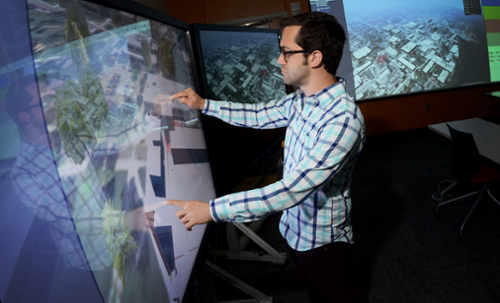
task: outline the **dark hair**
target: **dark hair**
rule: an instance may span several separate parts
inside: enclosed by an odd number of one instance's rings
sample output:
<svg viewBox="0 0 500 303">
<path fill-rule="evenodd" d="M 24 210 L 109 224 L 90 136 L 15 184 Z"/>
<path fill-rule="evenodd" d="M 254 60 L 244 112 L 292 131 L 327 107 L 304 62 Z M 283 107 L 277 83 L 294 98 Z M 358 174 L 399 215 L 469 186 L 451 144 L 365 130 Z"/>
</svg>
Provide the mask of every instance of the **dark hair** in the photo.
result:
<svg viewBox="0 0 500 303">
<path fill-rule="evenodd" d="M 31 96 L 26 88 L 30 85 L 36 83 L 34 75 L 24 75 L 18 80 L 18 84 L 12 84 L 9 89 L 5 97 L 5 103 L 6 109 L 9 115 L 14 121 L 17 125 L 21 124 L 18 116 L 19 112 L 24 111 L 28 109 L 32 100 L 33 96 Z"/>
<path fill-rule="evenodd" d="M 343 28 L 338 22 L 336 18 L 325 13 L 319 12 L 309 12 L 290 17 L 282 20 L 281 25 L 282 31 L 285 27 L 292 26 L 301 26 L 300 30 L 295 40 L 296 43 L 309 53 L 318 50 L 322 53 L 324 66 L 327 72 L 335 76 L 338 67 L 342 56 L 344 44 L 346 40 L 346 36 Z M 307 57 L 308 53 L 303 55 Z"/>
</svg>

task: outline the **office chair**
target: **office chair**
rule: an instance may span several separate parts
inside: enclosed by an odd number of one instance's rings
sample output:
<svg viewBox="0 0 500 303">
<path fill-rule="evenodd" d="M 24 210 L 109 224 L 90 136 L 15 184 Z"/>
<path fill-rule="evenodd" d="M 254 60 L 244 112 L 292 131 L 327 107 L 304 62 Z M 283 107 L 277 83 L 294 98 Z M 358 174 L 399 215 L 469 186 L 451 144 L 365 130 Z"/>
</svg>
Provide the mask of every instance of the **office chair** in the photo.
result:
<svg viewBox="0 0 500 303">
<path fill-rule="evenodd" d="M 457 202 L 467 197 L 478 194 L 478 198 L 475 201 L 471 209 L 464 220 L 460 228 L 458 239 L 462 241 L 465 224 L 467 224 L 478 205 L 482 200 L 486 192 L 500 207 L 500 202 L 494 197 L 490 191 L 490 186 L 493 181 L 500 179 L 500 172 L 483 163 L 472 134 L 456 130 L 447 124 L 452 140 L 452 161 L 451 165 L 452 173 L 455 179 L 444 191 L 439 190 L 433 197 L 440 201 L 437 205 L 436 212 L 438 218 L 440 208 L 453 202 Z M 457 197 L 448 197 L 447 193 L 454 189 L 464 187 L 474 189 L 465 194 L 460 195 Z"/>
</svg>

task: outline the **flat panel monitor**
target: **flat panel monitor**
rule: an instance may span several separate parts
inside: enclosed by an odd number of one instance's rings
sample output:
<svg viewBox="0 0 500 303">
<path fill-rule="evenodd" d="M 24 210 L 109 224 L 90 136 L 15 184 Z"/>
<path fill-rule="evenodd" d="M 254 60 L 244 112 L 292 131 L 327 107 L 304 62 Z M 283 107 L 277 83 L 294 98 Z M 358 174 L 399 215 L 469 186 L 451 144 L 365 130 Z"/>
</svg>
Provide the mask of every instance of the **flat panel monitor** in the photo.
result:
<svg viewBox="0 0 500 303">
<path fill-rule="evenodd" d="M 58 0 L 3 1 L 0 16 L 0 169 L 0 302 L 18 302 L 186 302 L 191 296 L 191 287 L 205 248 L 207 225 L 196 226 L 189 232 L 175 215 L 179 208 L 165 205 L 165 199 L 200 200 L 207 201 L 216 197 L 206 143 L 198 112 L 165 97 L 188 87 L 197 87 L 197 80 L 188 32 L 188 25 L 132 2 L 122 0 L 117 7 L 110 1 L 91 2 Z"/>
<path fill-rule="evenodd" d="M 205 98 L 243 103 L 263 103 L 286 96 L 288 89 L 283 80 L 281 72 L 281 66 L 277 61 L 280 54 L 279 42 L 280 38 L 280 30 L 224 25 L 195 24 L 191 26 L 192 40 L 198 65 L 198 73 L 200 77 L 200 94 Z M 262 160 L 266 161 L 281 144 L 284 135 L 285 129 L 259 130 L 232 126 L 212 117 L 204 117 L 209 141 L 215 179 L 219 194 L 226 194 L 232 191 L 237 183 L 245 177 L 251 176 L 255 171 L 262 175 Z"/>
<path fill-rule="evenodd" d="M 349 92 L 356 101 L 372 100 L 379 98 L 478 85 L 484 85 L 498 80 L 498 33 L 497 21 L 500 17 L 498 10 L 486 8 L 496 1 L 466 0 L 451 0 L 421 1 L 401 0 L 375 1 L 309 0 L 311 11 L 320 11 L 333 15 L 343 25 L 348 37 L 348 42 L 341 63 L 338 75 L 348 79 Z"/>
</svg>

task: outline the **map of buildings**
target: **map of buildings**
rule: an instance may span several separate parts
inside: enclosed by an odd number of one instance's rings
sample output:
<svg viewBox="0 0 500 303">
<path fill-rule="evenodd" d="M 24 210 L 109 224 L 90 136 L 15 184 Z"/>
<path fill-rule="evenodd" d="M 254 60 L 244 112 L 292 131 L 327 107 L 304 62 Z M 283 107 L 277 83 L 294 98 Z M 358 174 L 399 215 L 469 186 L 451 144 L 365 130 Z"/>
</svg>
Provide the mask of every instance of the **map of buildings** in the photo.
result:
<svg viewBox="0 0 500 303">
<path fill-rule="evenodd" d="M 436 6 L 407 11 L 391 9 L 361 16 L 346 16 L 349 30 L 349 38 L 355 85 L 356 99 L 362 99 L 388 95 L 393 95 L 458 86 L 462 85 L 460 75 L 465 73 L 468 60 L 465 56 L 464 51 L 476 47 L 480 50 L 481 46 L 477 32 L 471 19 L 476 17 L 465 16 L 459 9 L 445 6 Z"/>
<path fill-rule="evenodd" d="M 286 95 L 285 85 L 280 70 L 281 66 L 277 62 L 280 53 L 277 33 L 231 32 L 220 32 L 202 31 L 200 33 L 205 73 L 208 84 L 209 98 L 220 100 L 227 100 L 244 103 L 257 103 L 266 102 L 273 99 L 278 99 Z"/>
<path fill-rule="evenodd" d="M 350 1 L 334 0 L 311 0 L 311 10 L 324 12 L 334 16 L 345 29 L 347 36 L 346 47 L 339 69 L 339 76 L 347 79 L 348 93 L 357 100 L 361 100 L 466 86 L 489 82 L 488 49 L 485 32 L 485 25 L 480 2 L 475 0 L 468 1 L 454 0 L 424 0 L 417 2 L 409 0 L 388 0 L 381 2 L 376 2 L 365 0 Z"/>
</svg>

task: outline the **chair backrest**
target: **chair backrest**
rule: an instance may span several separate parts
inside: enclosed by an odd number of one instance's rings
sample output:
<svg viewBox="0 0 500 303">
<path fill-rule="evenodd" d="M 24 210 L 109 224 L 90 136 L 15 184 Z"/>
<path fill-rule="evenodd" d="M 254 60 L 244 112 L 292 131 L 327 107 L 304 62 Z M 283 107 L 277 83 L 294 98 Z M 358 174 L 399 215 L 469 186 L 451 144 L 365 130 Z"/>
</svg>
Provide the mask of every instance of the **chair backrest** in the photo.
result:
<svg viewBox="0 0 500 303">
<path fill-rule="evenodd" d="M 452 172 L 455 178 L 460 181 L 469 181 L 484 167 L 474 139 L 472 134 L 460 131 L 453 128 L 448 124 L 447 124 L 452 140 L 453 153 L 452 158 Z"/>
</svg>

